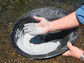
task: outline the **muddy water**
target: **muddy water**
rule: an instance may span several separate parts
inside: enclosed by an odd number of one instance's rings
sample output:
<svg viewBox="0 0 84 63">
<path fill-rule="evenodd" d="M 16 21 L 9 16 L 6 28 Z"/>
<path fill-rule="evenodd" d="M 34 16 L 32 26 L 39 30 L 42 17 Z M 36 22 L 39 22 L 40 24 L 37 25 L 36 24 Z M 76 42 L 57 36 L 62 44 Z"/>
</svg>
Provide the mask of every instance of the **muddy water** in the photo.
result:
<svg viewBox="0 0 84 63">
<path fill-rule="evenodd" d="M 10 42 L 11 42 L 10 38 L 10 34 L 12 30 L 12 28 L 17 19 L 21 16 L 28 11 L 29 11 L 36 8 L 47 7 L 53 7 L 60 8 L 64 10 L 65 10 L 66 14 L 68 14 L 74 11 L 79 7 L 81 6 L 80 2 L 78 2 L 75 0 L 70 0 L 72 1 L 66 0 L 59 2 L 55 1 L 57 0 L 0 0 L 0 63 L 82 63 L 78 60 L 70 57 L 65 57 L 59 56 L 51 59 L 45 60 L 29 60 L 29 59 L 22 56 L 17 53 L 16 52 L 12 46 L 11 46 Z M 79 37 L 75 44 L 73 44 L 80 48 L 83 49 L 84 49 L 84 38 L 83 40 L 84 36 L 84 27 L 82 27 L 84 26 L 80 27 L 78 31 L 79 33 Z"/>
</svg>

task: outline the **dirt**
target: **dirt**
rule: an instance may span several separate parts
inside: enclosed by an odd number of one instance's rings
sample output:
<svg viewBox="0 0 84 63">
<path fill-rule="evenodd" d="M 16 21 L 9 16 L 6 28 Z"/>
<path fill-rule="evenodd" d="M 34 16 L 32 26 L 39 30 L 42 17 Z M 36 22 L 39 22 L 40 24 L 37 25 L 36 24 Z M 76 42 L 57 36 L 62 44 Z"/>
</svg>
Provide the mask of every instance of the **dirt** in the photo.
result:
<svg viewBox="0 0 84 63">
<path fill-rule="evenodd" d="M 61 1 L 58 0 L 58 2 L 55 0 L 0 0 L 0 63 L 83 63 L 79 61 L 81 60 L 78 60 L 74 58 L 70 57 L 66 57 L 60 56 L 56 57 L 46 60 L 28 60 L 30 59 L 23 57 L 25 56 L 22 56 L 15 51 L 15 50 L 11 45 L 10 32 L 11 34 L 12 28 L 17 19 L 25 13 L 34 9 L 44 7 L 53 7 L 60 8 L 64 10 L 65 10 L 66 14 L 68 14 L 74 11 L 82 5 L 84 3 L 78 2 L 75 0 L 69 0 L 71 1 L 67 0 Z M 84 49 L 84 38 L 83 40 L 84 36 L 84 28 L 82 25 L 80 28 L 79 26 L 78 34 L 79 32 L 79 36 L 74 45 L 80 48 L 80 49 Z"/>
</svg>

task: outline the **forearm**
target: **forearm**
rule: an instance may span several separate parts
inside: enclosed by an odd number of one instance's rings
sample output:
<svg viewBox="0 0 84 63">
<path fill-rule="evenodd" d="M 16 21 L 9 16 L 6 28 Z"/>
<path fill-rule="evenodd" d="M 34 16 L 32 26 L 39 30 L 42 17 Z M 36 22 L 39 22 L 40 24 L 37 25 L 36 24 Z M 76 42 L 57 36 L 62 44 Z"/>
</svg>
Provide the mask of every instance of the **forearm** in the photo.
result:
<svg viewBox="0 0 84 63">
<path fill-rule="evenodd" d="M 61 30 L 63 30 L 73 28 L 80 26 L 80 24 L 77 19 L 76 16 L 76 12 L 74 12 L 64 17 L 57 20 L 55 20 L 49 23 L 50 25 L 50 31 Z"/>
</svg>

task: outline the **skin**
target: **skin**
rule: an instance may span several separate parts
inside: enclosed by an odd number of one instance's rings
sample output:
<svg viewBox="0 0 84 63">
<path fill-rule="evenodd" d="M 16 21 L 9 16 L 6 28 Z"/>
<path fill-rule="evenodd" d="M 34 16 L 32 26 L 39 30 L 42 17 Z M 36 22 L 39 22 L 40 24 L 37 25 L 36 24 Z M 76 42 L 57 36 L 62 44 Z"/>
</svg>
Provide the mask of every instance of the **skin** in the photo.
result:
<svg viewBox="0 0 84 63">
<path fill-rule="evenodd" d="M 67 47 L 70 49 L 64 53 L 63 56 L 69 56 L 73 57 L 77 59 L 80 59 L 81 56 L 84 52 L 84 51 L 72 45 L 71 42 L 68 42 L 67 45 Z M 83 59 L 83 61 L 84 61 L 84 60 Z"/>
<path fill-rule="evenodd" d="M 43 29 L 45 33 L 54 31 L 59 30 L 63 30 L 77 27 L 81 25 L 78 21 L 76 17 L 76 12 L 74 12 L 64 17 L 57 20 L 56 20 L 49 22 L 49 26 L 46 26 L 45 19 L 46 18 L 40 17 L 34 17 L 35 19 L 39 21 L 38 25 L 43 28 Z M 75 58 L 80 59 L 81 56 L 84 52 L 84 51 L 74 46 L 72 46 L 72 45 L 69 41 L 67 44 L 67 47 L 70 49 L 64 53 L 63 56 L 70 56 Z"/>
<path fill-rule="evenodd" d="M 72 13 L 60 19 L 52 21 L 51 23 L 50 21 L 50 31 L 59 30 L 61 30 L 73 28 L 80 26 L 79 22 L 77 21 L 76 14 L 75 12 Z"/>
</svg>

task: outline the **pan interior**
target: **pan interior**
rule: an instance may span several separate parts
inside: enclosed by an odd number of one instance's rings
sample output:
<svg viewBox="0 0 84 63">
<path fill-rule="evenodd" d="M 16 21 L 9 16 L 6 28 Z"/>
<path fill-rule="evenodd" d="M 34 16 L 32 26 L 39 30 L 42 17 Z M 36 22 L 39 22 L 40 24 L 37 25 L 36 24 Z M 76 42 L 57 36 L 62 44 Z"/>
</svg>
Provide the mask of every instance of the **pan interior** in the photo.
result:
<svg viewBox="0 0 84 63">
<path fill-rule="evenodd" d="M 21 30 L 18 36 L 18 33 L 16 36 L 16 39 L 18 37 L 17 42 L 17 46 L 23 51 L 28 54 L 33 55 L 38 55 L 47 54 L 57 49 L 58 46 L 61 45 L 60 41 L 59 40 L 55 41 L 46 39 L 47 37 L 47 35 L 43 35 L 35 36 L 29 35 L 28 33 L 24 34 L 23 33 Z M 16 34 L 17 32 L 18 32 L 17 30 Z"/>
</svg>

